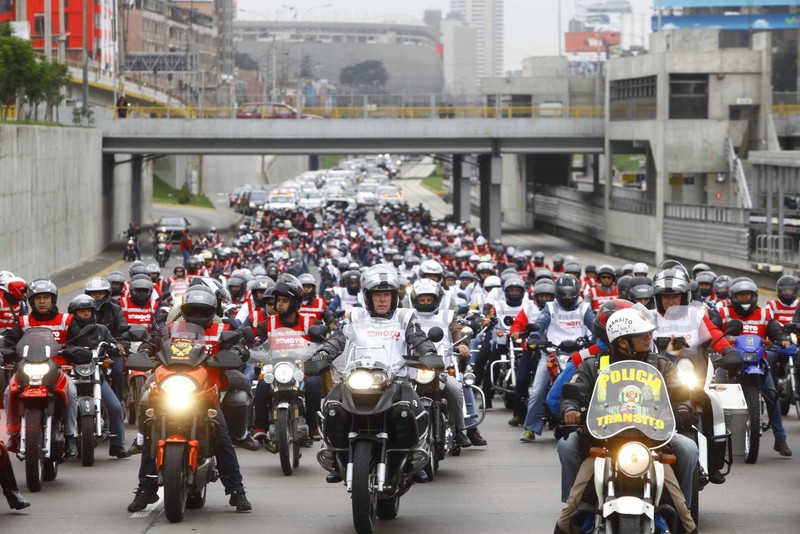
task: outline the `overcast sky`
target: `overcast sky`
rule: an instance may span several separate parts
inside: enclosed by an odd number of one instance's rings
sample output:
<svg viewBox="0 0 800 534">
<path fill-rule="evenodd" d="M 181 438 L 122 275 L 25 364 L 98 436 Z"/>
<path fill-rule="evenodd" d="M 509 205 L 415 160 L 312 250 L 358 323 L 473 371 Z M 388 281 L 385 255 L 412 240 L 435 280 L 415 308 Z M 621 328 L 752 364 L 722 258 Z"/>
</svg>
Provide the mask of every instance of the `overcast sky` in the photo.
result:
<svg viewBox="0 0 800 534">
<path fill-rule="evenodd" d="M 558 5 L 562 6 L 562 28 L 566 30 L 567 22 L 574 12 L 576 0 L 505 0 L 505 23 L 504 70 L 517 70 L 521 68 L 521 59 L 531 55 L 556 55 L 558 51 Z M 262 0 L 237 0 L 242 18 L 255 18 L 259 15 L 268 20 L 293 18 L 293 11 L 284 7 L 290 5 L 297 9 L 298 16 L 306 20 L 324 19 L 348 20 L 348 14 L 355 18 L 362 14 L 385 15 L 397 14 L 414 16 L 420 20 L 425 9 L 440 9 L 445 15 L 449 9 L 450 0 Z M 639 9 L 652 4 L 652 0 L 632 0 Z"/>
</svg>

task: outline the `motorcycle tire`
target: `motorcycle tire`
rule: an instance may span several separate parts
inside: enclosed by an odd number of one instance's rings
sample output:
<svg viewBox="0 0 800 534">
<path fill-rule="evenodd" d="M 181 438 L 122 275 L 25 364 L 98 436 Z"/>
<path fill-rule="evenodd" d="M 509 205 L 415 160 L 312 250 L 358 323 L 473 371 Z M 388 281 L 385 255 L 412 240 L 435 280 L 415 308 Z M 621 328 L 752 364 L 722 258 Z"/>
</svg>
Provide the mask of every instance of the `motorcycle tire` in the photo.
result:
<svg viewBox="0 0 800 534">
<path fill-rule="evenodd" d="M 645 532 L 644 525 L 643 516 L 631 515 L 620 515 L 617 517 L 618 529 L 615 531 L 619 534 L 638 534 Z"/>
<path fill-rule="evenodd" d="M 354 527 L 357 534 L 373 534 L 377 511 L 377 490 L 374 483 L 377 473 L 377 462 L 373 455 L 373 444 L 369 441 L 359 441 L 355 443 L 353 459 L 352 500 L 352 511 Z"/>
<path fill-rule="evenodd" d="M 781 401 L 780 406 L 781 414 L 784 416 L 788 414 L 791 407 L 793 403 L 792 403 L 791 399 L 786 399 L 788 400 Z"/>
<path fill-rule="evenodd" d="M 29 409 L 26 414 L 26 423 L 24 428 L 26 449 L 25 452 L 25 463 L 26 483 L 30 492 L 38 492 L 42 489 L 42 485 L 44 478 L 44 452 L 43 454 L 44 440 L 42 422 L 42 414 L 40 410 L 36 409 Z"/>
<path fill-rule="evenodd" d="M 174 523 L 183 521 L 187 500 L 186 468 L 185 447 L 181 442 L 175 444 L 167 444 L 164 454 L 164 460 L 162 469 L 164 482 L 164 512 L 169 522 Z"/>
<path fill-rule="evenodd" d="M 278 410 L 276 425 L 277 425 L 277 436 L 279 457 L 282 471 L 284 475 L 288 476 L 292 475 L 294 466 L 295 456 L 295 440 L 292 435 L 292 426 L 289 417 L 288 410 Z"/>
<path fill-rule="evenodd" d="M 138 375 L 133 377 L 129 383 L 128 392 L 128 399 L 126 404 L 127 412 L 127 419 L 129 424 L 136 424 L 141 396 L 142 388 L 145 380 L 145 376 Z"/>
<path fill-rule="evenodd" d="M 698 468 L 694 469 L 692 479 L 692 490 L 691 494 L 692 502 L 690 509 L 691 516 L 698 530 L 699 528 L 699 502 L 700 480 L 700 469 Z"/>
<path fill-rule="evenodd" d="M 758 386 L 752 385 L 743 386 L 743 390 L 748 410 L 748 418 L 745 433 L 745 462 L 749 464 L 756 463 L 758 456 L 760 443 L 761 425 L 760 402 L 760 391 Z"/>
<path fill-rule="evenodd" d="M 199 509 L 203 507 L 206 501 L 206 494 L 207 486 L 204 486 L 201 491 L 194 493 L 188 493 L 186 501 L 186 509 Z"/>
<path fill-rule="evenodd" d="M 393 498 L 378 500 L 376 513 L 378 518 L 382 520 L 389 520 L 393 519 L 398 515 L 400 500 L 400 496 L 396 495 Z"/>
<path fill-rule="evenodd" d="M 80 418 L 80 448 L 81 464 L 84 466 L 91 466 L 94 464 L 95 456 L 94 417 L 89 415 L 85 415 Z"/>
</svg>

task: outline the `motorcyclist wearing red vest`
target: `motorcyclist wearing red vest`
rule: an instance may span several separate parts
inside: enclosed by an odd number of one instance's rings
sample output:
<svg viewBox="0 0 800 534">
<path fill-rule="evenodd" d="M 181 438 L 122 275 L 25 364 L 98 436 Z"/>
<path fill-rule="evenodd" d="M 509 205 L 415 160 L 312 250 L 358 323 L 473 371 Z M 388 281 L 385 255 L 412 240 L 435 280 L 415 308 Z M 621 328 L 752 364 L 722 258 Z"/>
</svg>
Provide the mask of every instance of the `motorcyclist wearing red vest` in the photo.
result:
<svg viewBox="0 0 800 534">
<path fill-rule="evenodd" d="M 306 273 L 300 275 L 298 279 L 302 285 L 304 293 L 303 305 L 298 309 L 301 314 L 311 315 L 315 321 L 323 320 L 323 314 L 327 308 L 327 301 L 321 296 L 317 295 L 316 291 L 317 287 L 317 282 L 313 275 Z"/>
<path fill-rule="evenodd" d="M 27 285 L 24 279 L 12 276 L 7 279 L 3 285 L 0 285 L 0 330 L 8 328 L 12 328 L 19 322 L 19 317 L 27 313 L 27 308 L 25 300 L 27 291 Z"/>
<path fill-rule="evenodd" d="M 249 284 L 250 290 L 248 291 L 249 297 L 245 303 L 241 307 L 235 317 L 237 324 L 244 326 L 250 326 L 254 329 L 266 318 L 262 301 L 264 294 L 267 290 L 275 285 L 274 281 L 266 276 L 262 276 L 253 280 Z"/>
<path fill-rule="evenodd" d="M 161 278 L 161 271 L 159 265 L 156 263 L 147 264 L 147 273 L 153 283 L 153 288 L 160 298 L 169 290 L 167 280 Z"/>
<path fill-rule="evenodd" d="M 721 306 L 719 310 L 723 331 L 731 320 L 738 319 L 743 323 L 744 328 L 743 333 L 754 334 L 765 340 L 769 339 L 774 344 L 787 347 L 791 344 L 789 337 L 783 334 L 780 323 L 774 319 L 770 309 L 758 307 L 758 287 L 751 279 L 744 277 L 733 279 L 730 288 L 730 305 Z M 762 384 L 762 393 L 767 403 L 768 413 L 771 413 L 770 421 L 775 439 L 774 449 L 782 456 L 791 456 L 792 452 L 788 446 L 785 431 L 782 425 L 781 411 L 777 402 L 778 397 L 775 387 L 774 367 L 779 357 L 778 353 L 768 348 L 766 352 L 766 357 L 769 364 L 770 373 L 766 375 Z"/>
<path fill-rule="evenodd" d="M 40 279 L 32 282 L 28 289 L 28 300 L 31 310 L 29 314 L 19 318 L 19 322 L 9 331 L 5 335 L 6 346 L 14 346 L 22 337 L 25 330 L 32 327 L 46 327 L 52 331 L 56 341 L 62 345 L 66 342 L 68 329 L 72 321 L 72 316 L 58 311 L 57 305 L 58 289 L 50 280 Z M 67 376 L 68 392 L 65 420 L 66 456 L 71 457 L 77 456 L 78 451 L 75 438 L 77 426 L 77 392 L 73 380 Z M 9 438 L 8 449 L 13 452 L 19 451 L 20 415 L 15 413 L 8 400 L 9 389 L 7 387 L 5 395 Z M 64 355 L 58 354 L 52 358 L 58 365 L 64 365 L 68 363 Z"/>
<path fill-rule="evenodd" d="M 229 396 L 240 397 L 239 392 L 246 394 L 244 390 L 249 387 L 249 382 L 240 372 L 241 380 L 234 371 L 222 372 L 216 369 L 208 368 L 209 380 L 228 392 L 215 418 L 218 423 L 218 431 L 216 457 L 221 481 L 225 489 L 226 494 L 230 496 L 229 505 L 236 507 L 237 512 L 247 512 L 252 510 L 252 505 L 247 499 L 243 485 L 241 472 L 225 416 L 225 404 Z M 217 295 L 209 288 L 203 285 L 196 285 L 187 290 L 177 320 L 183 320 L 200 326 L 205 329 L 206 348 L 213 355 L 220 350 L 219 339 L 222 332 L 229 329 L 229 325 L 222 323 L 217 313 L 218 305 Z M 158 501 L 155 461 L 150 452 L 150 447 L 144 447 L 138 451 L 142 453 L 139 475 L 139 483 L 133 500 L 127 508 L 129 512 L 137 512 Z M 249 357 L 249 353 L 244 345 L 238 344 L 230 349 L 240 351 L 244 359 Z M 144 342 L 139 349 L 155 351 L 155 346 Z M 147 404 L 147 394 L 142 396 L 142 404 Z M 149 389 L 146 382 L 145 393 Z"/>
<path fill-rule="evenodd" d="M 597 270 L 597 277 L 598 283 L 594 286 L 587 289 L 584 299 L 591 304 L 592 310 L 596 312 L 605 301 L 619 297 L 615 283 L 616 279 L 616 274 L 614 268 L 610 265 L 606 264 L 600 266 Z"/>
<path fill-rule="evenodd" d="M 315 323 L 313 316 L 299 313 L 305 295 L 301 282 L 292 275 L 284 273 L 278 276 L 278 281 L 272 289 L 272 293 L 275 300 L 276 314 L 268 315 L 256 328 L 256 339 L 262 342 L 269 339 L 270 333 L 280 328 L 288 328 L 303 333 L 303 337 L 307 339 L 308 328 Z M 255 412 L 253 437 L 260 440 L 266 440 L 268 435 L 269 417 L 272 404 L 272 388 L 262 380 L 259 380 L 255 395 L 254 406 Z M 315 415 L 320 408 L 321 394 L 321 379 L 316 376 L 309 376 L 304 379 L 307 413 Z M 308 417 L 309 435 L 315 440 L 319 439 L 320 434 L 316 417 Z"/>
<path fill-rule="evenodd" d="M 138 278 L 130 281 L 130 293 L 128 296 L 121 298 L 119 304 L 128 324 L 135 325 L 142 325 L 146 326 L 149 333 L 153 328 L 153 321 L 155 313 L 158 309 L 158 301 L 151 299 L 152 292 L 154 287 L 152 281 L 144 278 Z"/>
</svg>

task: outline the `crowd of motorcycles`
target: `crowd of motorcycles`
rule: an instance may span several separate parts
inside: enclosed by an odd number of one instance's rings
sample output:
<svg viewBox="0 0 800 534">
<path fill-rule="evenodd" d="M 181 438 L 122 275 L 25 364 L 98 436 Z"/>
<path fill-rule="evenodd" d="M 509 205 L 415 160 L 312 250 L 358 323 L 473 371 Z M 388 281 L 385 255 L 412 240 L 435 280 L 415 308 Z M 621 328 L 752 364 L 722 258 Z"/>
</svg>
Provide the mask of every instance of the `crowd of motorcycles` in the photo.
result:
<svg viewBox="0 0 800 534">
<path fill-rule="evenodd" d="M 40 491 L 67 458 L 68 386 L 63 369 L 77 387 L 77 443 L 81 465 L 92 466 L 97 445 L 115 434 L 102 392 L 120 342 L 127 354 L 122 406 L 127 423 L 137 425 L 155 459 L 167 519 L 181 522 L 186 510 L 204 506 L 207 485 L 220 477 L 215 456 L 220 447 L 218 410 L 233 407 L 209 376 L 239 370 L 250 379 L 253 393 L 263 381 L 271 392 L 268 429 L 253 428 L 252 400 L 248 407 L 249 431 L 264 449 L 277 455 L 284 475 L 292 475 L 308 447 L 316 447 L 316 460 L 329 473 L 328 482 L 343 483 L 351 497 L 354 527 L 359 534 L 373 532 L 377 520 L 397 517 L 401 497 L 417 483 L 433 482 L 443 461 L 468 447 L 487 445 L 478 428 L 495 401 L 516 414 L 509 424 L 519 425 L 530 408 L 532 374 L 545 369 L 550 397 L 539 400 L 546 425 L 560 437 L 575 431 L 587 433 L 594 439 L 591 494 L 570 520 L 582 531 L 645 532 L 686 529 L 664 485 L 675 458 L 665 446 L 679 430 L 697 444 L 699 460 L 694 472 L 690 511 L 695 527 L 699 522 L 699 492 L 710 483 L 723 483 L 739 450 L 748 464 L 758 461 L 760 439 L 774 422 L 774 411 L 800 413 L 795 379 L 797 281 L 783 278 L 778 283 L 782 343 L 771 346 L 740 321 L 729 321 L 725 333 L 735 352 L 709 350 L 707 340 L 682 335 L 706 331 L 701 323 L 725 301 L 735 279 L 716 275 L 702 263 L 685 272 L 690 296 L 664 312 L 662 323 L 673 327 L 655 331 L 653 350 L 665 354 L 668 343 L 682 351 L 674 364 L 696 416 L 688 428 L 678 429 L 668 401 L 649 408 L 648 417 L 630 416 L 636 382 L 647 382 L 650 399 L 670 399 L 663 376 L 648 363 L 613 363 L 600 375 L 628 385 L 614 394 L 555 384 L 579 354 L 585 358 L 597 341 L 591 328 L 571 338 L 554 341 L 536 325 L 536 314 L 557 298 L 556 281 L 574 275 L 596 318 L 607 301 L 637 303 L 652 317 L 657 313 L 655 287 L 644 264 L 596 267 L 557 254 L 547 261 L 543 254 L 490 242 L 463 222 L 434 219 L 425 208 L 402 205 L 377 210 L 260 212 L 240 226 L 227 242 L 215 231 L 200 235 L 172 277 L 161 276 L 168 259 L 163 237 L 155 239 L 157 264 L 134 263 L 129 274 L 109 273 L 112 300 L 118 301 L 142 286 L 153 293 L 152 317 L 143 324 L 129 316 L 117 339 L 67 349 L 51 327 L 29 327 L 16 345 L 3 347 L 2 390 L 9 389 L 4 403 L 21 417 L 21 432 L 14 449 L 24 466 L 24 479 L 30 492 Z M 379 263 L 397 275 L 400 307 L 415 309 L 437 353 L 411 357 L 402 344 L 389 342 L 398 331 L 391 324 L 363 313 L 362 273 Z M 272 329 L 268 339 L 257 338 L 252 330 L 274 310 L 276 284 L 289 275 L 303 285 L 308 329 Z M 193 279 L 213 290 L 218 297 L 220 333 L 214 355 L 206 348 L 207 331 L 191 323 L 172 319 Z M 565 427 L 558 412 L 558 398 L 590 398 L 584 423 Z M 21 317 L 25 312 L 27 283 L 4 272 L 2 293 Z M 315 357 L 336 336 L 345 336 L 345 349 L 333 359 Z M 741 430 L 732 428 L 727 408 L 738 403 L 748 411 Z M 317 377 L 323 401 L 315 403 L 306 398 L 311 377 Z M 401 384 L 411 384 L 424 409 L 402 393 Z M 762 391 L 769 372 L 775 377 L 776 397 Z M 659 272 L 682 270 L 677 262 L 659 266 Z M 612 275 L 611 285 L 601 287 L 597 274 Z M 60 363 L 56 354 L 81 353 Z M 766 349 L 778 353 L 769 368 Z M 526 358 L 547 366 L 519 365 Z M 144 342 L 153 348 L 149 353 L 138 349 Z M 520 328 L 519 313 L 528 312 Z"/>
</svg>

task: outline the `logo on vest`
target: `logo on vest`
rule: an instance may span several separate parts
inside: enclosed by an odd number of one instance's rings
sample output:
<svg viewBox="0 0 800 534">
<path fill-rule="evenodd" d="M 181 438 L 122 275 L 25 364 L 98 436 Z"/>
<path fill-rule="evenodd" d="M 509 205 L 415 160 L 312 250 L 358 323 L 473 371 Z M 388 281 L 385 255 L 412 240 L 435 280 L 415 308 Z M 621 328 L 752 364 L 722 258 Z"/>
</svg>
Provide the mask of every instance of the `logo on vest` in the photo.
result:
<svg viewBox="0 0 800 534">
<path fill-rule="evenodd" d="M 401 336 L 401 332 L 398 330 L 386 329 L 381 330 L 367 330 L 365 334 L 369 337 L 374 337 L 386 340 L 399 340 Z"/>
</svg>

